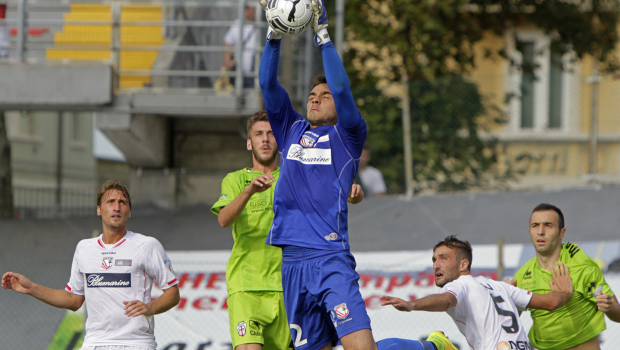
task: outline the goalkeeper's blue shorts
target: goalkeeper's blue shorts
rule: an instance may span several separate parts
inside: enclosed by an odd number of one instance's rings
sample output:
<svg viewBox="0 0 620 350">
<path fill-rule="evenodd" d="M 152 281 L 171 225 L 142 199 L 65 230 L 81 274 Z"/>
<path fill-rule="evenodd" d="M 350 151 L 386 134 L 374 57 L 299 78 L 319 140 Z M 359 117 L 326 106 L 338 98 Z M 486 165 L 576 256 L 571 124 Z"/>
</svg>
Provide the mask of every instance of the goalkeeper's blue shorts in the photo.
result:
<svg viewBox="0 0 620 350">
<path fill-rule="evenodd" d="M 296 350 L 318 350 L 330 342 L 335 343 L 341 337 L 362 329 L 370 329 L 370 319 L 366 311 L 365 304 L 360 292 L 358 283 L 359 275 L 355 270 L 356 265 L 353 255 L 348 251 L 334 251 L 318 250 L 292 246 L 283 246 L 282 282 L 285 306 L 292 339 Z"/>
</svg>

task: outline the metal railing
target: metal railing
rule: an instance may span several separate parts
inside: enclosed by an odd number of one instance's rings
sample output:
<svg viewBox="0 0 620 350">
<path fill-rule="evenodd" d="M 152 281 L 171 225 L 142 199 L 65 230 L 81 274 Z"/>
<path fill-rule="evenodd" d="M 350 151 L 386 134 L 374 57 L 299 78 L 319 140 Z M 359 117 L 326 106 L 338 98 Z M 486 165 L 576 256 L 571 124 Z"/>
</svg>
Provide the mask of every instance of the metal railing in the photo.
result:
<svg viewBox="0 0 620 350">
<path fill-rule="evenodd" d="M 70 217 L 91 216 L 96 213 L 96 204 L 94 201 L 96 194 L 94 190 L 90 189 L 63 189 L 60 191 L 54 188 L 41 188 L 13 187 L 14 205 L 14 209 L 19 219 L 39 219 L 61 217 Z"/>
<path fill-rule="evenodd" d="M 234 94 L 243 94 L 244 78 L 254 78 L 251 88 L 258 88 L 258 67 L 264 41 L 266 25 L 263 12 L 258 3 L 249 3 L 255 10 L 253 26 L 256 30 L 256 45 L 252 48 L 242 36 L 245 31 L 240 31 L 236 46 L 230 47 L 223 44 L 223 37 L 228 29 L 236 25 L 245 26 L 244 12 L 247 4 L 244 0 L 191 2 L 187 1 L 142 2 L 126 1 L 90 1 L 69 4 L 61 1 L 9 0 L 6 19 L 0 19 L 0 26 L 4 23 L 11 35 L 9 57 L 0 61 L 14 64 L 24 62 L 32 64 L 82 64 L 86 63 L 111 64 L 114 70 L 116 92 L 128 88 L 122 84 L 124 76 L 147 77 L 146 82 L 137 88 L 162 87 L 213 88 L 217 80 L 228 80 L 234 87 Z M 242 57 L 249 49 L 254 53 L 254 63 L 251 71 L 244 71 L 241 64 L 237 64 L 235 70 L 223 70 L 223 54 L 230 51 L 236 57 Z M 110 11 L 106 14 L 101 13 L 101 7 L 95 11 L 99 14 L 80 19 L 65 16 L 75 10 L 76 5 L 102 5 Z M 124 15 L 129 6 L 147 6 L 161 11 L 161 20 L 153 20 L 140 15 L 131 17 Z M 65 57 L 50 58 L 49 50 L 72 52 L 87 52 L 93 57 L 80 59 L 70 54 Z M 74 42 L 58 40 L 62 31 L 71 28 L 76 36 Z M 136 61 L 144 60 L 144 53 L 153 53 L 151 61 L 136 65 Z M 161 28 L 161 43 L 153 33 Z M 103 59 L 92 58 L 98 53 Z M 227 89 L 231 90 L 231 84 L 225 84 Z M 141 33 L 151 33 L 141 37 Z"/>
</svg>

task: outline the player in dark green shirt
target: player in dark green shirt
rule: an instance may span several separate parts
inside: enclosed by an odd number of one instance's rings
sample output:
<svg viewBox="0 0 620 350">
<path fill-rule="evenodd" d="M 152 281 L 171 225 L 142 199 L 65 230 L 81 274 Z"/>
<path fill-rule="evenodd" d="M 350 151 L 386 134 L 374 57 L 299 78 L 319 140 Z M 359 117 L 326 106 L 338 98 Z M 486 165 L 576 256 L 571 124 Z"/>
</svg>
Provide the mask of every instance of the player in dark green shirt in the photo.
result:
<svg viewBox="0 0 620 350">
<path fill-rule="evenodd" d="M 283 301 L 281 274 L 282 254 L 280 248 L 264 244 L 273 220 L 273 212 L 272 208 L 275 185 L 278 179 L 280 170 L 277 166 L 278 148 L 265 112 L 258 112 L 248 120 L 247 129 L 248 133 L 247 148 L 253 154 L 253 167 L 239 170 L 228 174 L 222 182 L 222 191 L 219 199 L 210 210 L 218 216 L 218 221 L 222 227 L 233 226 L 234 245 L 227 265 L 226 274 L 230 331 L 234 350 L 272 350 L 287 349 L 291 343 L 290 333 Z M 358 203 L 364 198 L 360 185 L 354 185 L 351 191 L 349 202 Z"/>
<path fill-rule="evenodd" d="M 516 286 L 540 294 L 548 293 L 551 289 L 549 283 L 552 278 L 551 271 L 559 260 L 568 266 L 575 290 L 568 303 L 555 311 L 531 310 L 531 315 L 534 322 L 529 334 L 529 340 L 534 347 L 540 350 L 563 350 L 567 349 L 592 350 L 600 349 L 598 335 L 606 329 L 604 314 L 612 321 L 620 322 L 620 306 L 616 297 L 607 284 L 598 265 L 575 244 L 562 242 L 565 233 L 564 218 L 560 208 L 547 204 L 540 204 L 533 211 L 530 221 L 530 235 L 537 254 L 516 272 L 513 282 Z"/>
</svg>

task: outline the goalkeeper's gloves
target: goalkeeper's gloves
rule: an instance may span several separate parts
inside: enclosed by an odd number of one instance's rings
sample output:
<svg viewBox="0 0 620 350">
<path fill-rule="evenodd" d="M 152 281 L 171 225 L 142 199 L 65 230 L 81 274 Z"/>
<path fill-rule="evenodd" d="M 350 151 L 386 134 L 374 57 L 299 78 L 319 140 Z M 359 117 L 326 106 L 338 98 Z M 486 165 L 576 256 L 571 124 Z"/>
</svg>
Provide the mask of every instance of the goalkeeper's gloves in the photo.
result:
<svg viewBox="0 0 620 350">
<path fill-rule="evenodd" d="M 325 8 L 323 0 L 310 0 L 313 12 L 312 27 L 315 34 L 314 39 L 315 45 L 318 46 L 325 44 L 331 41 L 327 29 L 328 25 L 328 21 L 327 12 Z"/>
<path fill-rule="evenodd" d="M 282 34 L 276 32 L 269 24 L 266 37 L 266 41 L 268 42 L 272 40 L 278 40 L 282 38 Z M 268 0 L 260 0 L 259 3 L 263 9 L 263 10 L 267 11 Z"/>
</svg>

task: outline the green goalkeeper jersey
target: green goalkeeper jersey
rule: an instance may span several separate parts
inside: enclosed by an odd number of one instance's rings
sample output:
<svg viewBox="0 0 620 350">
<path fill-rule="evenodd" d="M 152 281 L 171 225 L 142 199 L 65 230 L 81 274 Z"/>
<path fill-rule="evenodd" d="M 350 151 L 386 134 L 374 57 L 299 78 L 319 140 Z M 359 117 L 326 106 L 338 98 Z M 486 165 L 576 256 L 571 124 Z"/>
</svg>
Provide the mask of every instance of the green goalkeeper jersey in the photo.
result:
<svg viewBox="0 0 620 350">
<path fill-rule="evenodd" d="M 256 193 L 251 197 L 238 218 L 233 224 L 232 231 L 234 242 L 232 252 L 227 264 L 226 275 L 228 295 L 241 291 L 282 291 L 281 274 L 281 264 L 282 256 L 281 249 L 264 243 L 273 221 L 273 205 L 275 181 L 270 188 L 265 191 Z M 232 202 L 250 183 L 253 179 L 265 173 L 246 168 L 228 174 L 222 181 L 222 189 L 220 197 L 210 210 L 218 216 L 220 209 Z M 277 168 L 272 174 L 277 182 L 281 170 Z"/>
<path fill-rule="evenodd" d="M 561 247 L 560 261 L 569 266 L 569 272 L 574 288 L 573 294 L 568 303 L 552 312 L 548 311 L 531 309 L 533 325 L 529 333 L 529 340 L 534 347 L 540 350 L 555 350 L 566 349 L 588 341 L 606 329 L 603 312 L 598 311 L 595 293 L 601 287 L 604 294 L 614 295 L 607 284 L 598 265 L 576 245 L 568 242 Z M 534 257 L 518 270 L 515 276 L 518 287 L 540 294 L 551 292 L 549 282 L 552 278 L 552 273 L 541 268 L 536 257 Z"/>
</svg>

